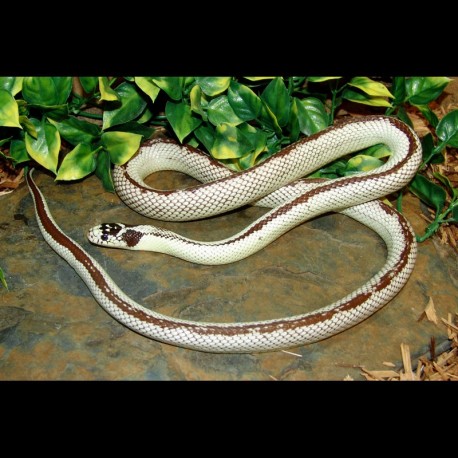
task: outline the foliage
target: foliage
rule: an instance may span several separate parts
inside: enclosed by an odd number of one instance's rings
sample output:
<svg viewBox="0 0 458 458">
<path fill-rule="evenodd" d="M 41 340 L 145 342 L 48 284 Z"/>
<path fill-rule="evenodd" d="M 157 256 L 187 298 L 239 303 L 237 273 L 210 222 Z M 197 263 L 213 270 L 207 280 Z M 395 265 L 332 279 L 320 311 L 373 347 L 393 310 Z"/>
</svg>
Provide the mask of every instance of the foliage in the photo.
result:
<svg viewBox="0 0 458 458">
<path fill-rule="evenodd" d="M 431 132 L 423 138 L 423 165 L 408 188 L 424 203 L 435 210 L 435 219 L 418 239 L 423 240 L 430 236 L 444 223 L 456 223 L 458 219 L 458 192 L 446 177 L 436 172 L 428 178 L 424 172 L 428 165 L 443 162 L 445 147 L 458 148 L 458 109 L 439 120 L 429 105 L 440 96 L 450 80 L 444 77 L 396 77 L 379 81 L 366 77 L 143 77 L 0 77 L 0 156 L 16 165 L 23 165 L 32 159 L 56 175 L 56 180 L 78 180 L 95 172 L 107 190 L 113 191 L 111 164 L 122 164 L 129 160 L 145 139 L 151 138 L 157 128 L 165 129 L 179 141 L 202 149 L 233 170 L 243 170 L 253 166 L 304 136 L 310 136 L 332 125 L 342 104 L 363 104 L 373 111 L 397 117 L 412 126 L 408 110 L 417 109 L 429 124 Z M 313 176 L 333 178 L 352 174 L 378 167 L 390 153 L 384 145 L 375 145 L 351 157 L 342 158 L 315 172 Z M 402 192 L 397 203 L 400 209 Z M 5 282 L 0 270 L 0 281 Z"/>
</svg>

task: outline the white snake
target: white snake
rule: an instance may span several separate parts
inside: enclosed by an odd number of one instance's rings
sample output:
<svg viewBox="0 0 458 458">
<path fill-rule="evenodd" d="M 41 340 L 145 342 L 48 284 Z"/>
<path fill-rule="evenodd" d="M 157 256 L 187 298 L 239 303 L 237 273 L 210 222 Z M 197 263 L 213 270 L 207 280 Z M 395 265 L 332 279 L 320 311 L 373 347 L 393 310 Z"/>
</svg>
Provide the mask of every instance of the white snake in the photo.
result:
<svg viewBox="0 0 458 458">
<path fill-rule="evenodd" d="M 390 117 L 372 116 L 345 122 L 291 145 L 262 163 L 244 172 L 234 173 L 193 148 L 178 145 L 172 141 L 156 140 L 140 148 L 139 154 L 123 166 L 115 167 L 113 175 L 116 191 L 124 202 L 135 210 L 150 217 L 172 220 L 202 218 L 239 207 L 248 203 L 276 207 L 238 234 L 219 242 L 197 242 L 177 235 L 169 231 L 148 226 L 127 227 L 119 224 L 103 224 L 89 231 L 89 239 L 94 243 L 117 247 L 121 241 L 129 249 L 151 249 L 181 257 L 190 261 L 216 264 L 230 262 L 245 257 L 263 247 L 282 234 L 306 220 L 329 211 L 338 211 L 364 224 L 378 233 L 387 245 L 387 261 L 380 271 L 361 287 L 336 302 L 312 312 L 285 318 L 243 323 L 215 323 L 188 321 L 159 314 L 138 304 L 121 291 L 99 264 L 79 245 L 63 233 L 54 221 L 42 194 L 32 179 L 32 169 L 27 174 L 27 182 L 34 201 L 39 228 L 48 244 L 71 265 L 85 282 L 100 305 L 113 317 L 136 332 L 159 341 L 196 350 L 221 353 L 238 353 L 277 350 L 318 341 L 338 333 L 362 321 L 391 300 L 406 283 L 414 266 L 416 255 L 415 236 L 409 224 L 402 215 L 376 199 L 402 188 L 414 177 L 421 161 L 421 145 L 414 131 L 402 122 Z M 344 155 L 380 143 L 386 144 L 392 153 L 388 161 L 378 169 L 324 182 L 297 180 L 327 163 Z M 172 169 L 190 174 L 205 184 L 187 190 L 156 191 L 145 185 L 142 179 L 151 173 L 163 169 Z"/>
</svg>

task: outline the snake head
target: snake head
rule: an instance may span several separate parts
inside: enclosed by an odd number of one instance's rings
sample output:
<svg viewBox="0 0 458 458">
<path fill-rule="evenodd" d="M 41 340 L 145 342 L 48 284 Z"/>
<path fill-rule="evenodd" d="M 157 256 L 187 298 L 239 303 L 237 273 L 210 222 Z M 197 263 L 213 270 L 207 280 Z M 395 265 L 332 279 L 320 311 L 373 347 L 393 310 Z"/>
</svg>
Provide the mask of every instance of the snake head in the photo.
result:
<svg viewBox="0 0 458 458">
<path fill-rule="evenodd" d="M 119 223 L 103 223 L 90 229 L 87 235 L 89 241 L 93 244 L 108 247 L 131 249 L 136 246 L 142 234 L 132 228 L 136 226 Z"/>
</svg>

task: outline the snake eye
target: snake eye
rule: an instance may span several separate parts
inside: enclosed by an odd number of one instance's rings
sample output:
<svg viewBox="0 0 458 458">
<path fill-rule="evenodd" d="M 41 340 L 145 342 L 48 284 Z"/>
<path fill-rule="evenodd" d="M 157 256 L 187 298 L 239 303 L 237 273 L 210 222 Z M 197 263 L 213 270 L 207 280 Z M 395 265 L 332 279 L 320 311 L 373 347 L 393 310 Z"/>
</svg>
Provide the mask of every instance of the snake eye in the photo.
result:
<svg viewBox="0 0 458 458">
<path fill-rule="evenodd" d="M 108 234 L 104 233 L 103 233 L 101 237 L 101 238 L 103 241 L 107 241 L 109 237 Z"/>
</svg>

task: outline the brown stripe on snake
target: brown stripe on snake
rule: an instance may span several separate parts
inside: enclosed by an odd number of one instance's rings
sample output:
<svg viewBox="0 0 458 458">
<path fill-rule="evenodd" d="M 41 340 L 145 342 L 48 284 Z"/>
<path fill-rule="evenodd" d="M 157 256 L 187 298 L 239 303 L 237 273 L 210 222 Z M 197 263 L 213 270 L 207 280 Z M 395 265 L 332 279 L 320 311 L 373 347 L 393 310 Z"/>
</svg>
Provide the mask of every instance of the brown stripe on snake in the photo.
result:
<svg viewBox="0 0 458 458">
<path fill-rule="evenodd" d="M 126 313 L 140 320 L 165 328 L 179 328 L 184 327 L 193 329 L 197 334 L 206 335 L 216 334 L 221 335 L 249 334 L 254 330 L 260 334 L 272 332 L 279 327 L 285 330 L 292 330 L 303 326 L 317 323 L 329 318 L 343 311 L 350 310 L 361 304 L 368 299 L 373 292 L 362 293 L 332 310 L 310 314 L 296 319 L 277 319 L 274 323 L 245 324 L 220 327 L 208 325 L 204 326 L 183 322 L 174 322 L 167 319 L 154 317 L 140 309 L 136 309 L 113 292 L 111 288 L 97 269 L 92 268 L 93 262 L 78 245 L 62 233 L 49 216 L 39 192 L 28 172 L 27 179 L 35 200 L 38 216 L 46 230 L 60 245 L 66 247 L 80 263 L 84 265 L 100 289 Z M 395 274 L 402 271 L 408 259 L 408 248 L 411 244 L 407 243 L 404 251 L 395 270 L 384 275 L 374 287 L 374 291 L 379 291 L 387 287 Z M 404 222 L 395 211 L 385 205 L 384 210 L 389 214 L 397 216 L 403 224 L 406 241 L 413 243 L 412 234 Z"/>
<path fill-rule="evenodd" d="M 332 129 L 334 131 L 343 128 L 354 121 L 353 118 L 348 120 L 344 120 L 333 126 L 323 130 L 315 134 L 311 137 L 307 137 L 285 147 L 274 155 L 246 170 L 236 173 L 239 175 L 245 174 L 249 175 L 259 167 L 265 167 L 270 161 L 276 161 L 284 156 L 289 154 L 292 150 L 303 144 L 318 140 L 322 136 L 326 135 L 327 132 Z M 410 148 L 409 155 L 395 167 L 385 174 L 398 170 L 408 160 L 412 151 L 415 147 L 415 138 L 409 127 L 393 118 L 388 118 L 389 122 L 404 133 L 409 139 L 409 146 Z M 128 164 L 124 164 L 118 167 L 123 169 L 125 178 L 142 192 L 150 192 L 151 188 L 146 187 L 134 179 L 128 174 L 127 169 Z M 204 183 L 194 186 L 186 188 L 186 192 L 191 193 L 198 189 L 202 189 L 212 186 L 217 182 L 222 183 L 233 179 L 233 174 L 210 183 Z M 169 196 L 184 191 L 175 189 L 169 190 L 153 189 L 155 193 L 166 196 Z M 206 158 L 210 158 L 205 153 L 189 145 L 181 146 L 190 150 Z M 161 143 L 166 143 L 178 145 L 176 141 L 172 139 L 161 139 Z M 364 119 L 370 120 L 383 119 L 379 116 L 368 116 Z M 157 141 L 153 140 L 145 144 L 146 147 L 152 146 Z M 216 163 L 219 167 L 224 168 L 223 164 Z M 381 172 L 380 176 L 385 175 Z"/>
<path fill-rule="evenodd" d="M 416 249 L 415 240 L 409 225 L 402 216 L 376 202 L 357 204 L 366 192 L 372 198 L 379 197 L 384 190 L 390 190 L 413 176 L 421 160 L 421 147 L 415 135 L 400 122 L 389 120 L 400 133 L 390 131 L 385 138 L 386 117 L 374 117 L 358 121 L 365 132 L 360 133 L 358 124 L 341 135 L 331 135 L 329 140 L 324 137 L 325 131 L 313 137 L 322 152 L 331 147 L 339 149 L 339 143 L 346 141 L 345 136 L 350 134 L 351 143 L 346 143 L 347 147 L 366 145 L 375 139 L 389 138 L 398 152 L 394 155 L 396 162 L 390 171 L 380 172 L 369 177 L 359 176 L 347 179 L 344 183 L 325 184 L 318 190 L 312 190 L 271 212 L 267 218 L 275 225 L 275 219 L 282 222 L 287 220 L 283 214 L 297 209 L 302 217 L 309 201 L 316 196 L 313 203 L 320 210 L 331 201 L 346 206 L 343 212 L 373 229 L 385 240 L 388 248 L 388 260 L 379 273 L 361 287 L 341 300 L 315 311 L 292 317 L 246 323 L 200 323 L 166 317 L 141 306 L 125 295 L 96 261 L 77 244 L 63 234 L 54 222 L 43 197 L 33 181 L 30 172 L 25 175 L 34 200 L 41 232 L 51 247 L 74 267 L 103 308 L 122 323 L 141 334 L 164 342 L 204 351 L 227 352 L 264 351 L 321 340 L 358 323 L 376 311 L 398 292 L 407 280 L 414 265 Z M 257 230 L 261 231 L 268 222 L 258 222 L 246 231 L 244 237 Z M 297 143 L 277 154 L 275 158 L 284 157 Z M 284 173 L 288 164 L 281 162 L 278 166 L 280 173 Z M 351 190 L 355 197 L 352 201 L 345 197 Z M 291 212 L 292 221 L 296 224 L 295 212 Z M 341 123 L 334 131 L 344 127 L 348 123 Z M 389 179 L 399 169 L 396 179 Z M 298 156 L 289 164 L 297 164 Z M 407 145 L 403 136 L 399 133 L 407 135 Z M 408 163 L 410 154 L 415 157 Z M 363 188 L 357 185 L 368 182 Z M 166 164 L 169 157 L 163 155 Z M 168 150 L 164 148 L 163 153 L 168 154 Z M 268 175 L 260 175 L 263 180 Z M 268 185 L 273 187 L 269 178 Z"/>
<path fill-rule="evenodd" d="M 202 326 L 193 324 L 183 323 L 175 323 L 164 320 L 159 324 L 157 319 L 147 314 L 140 310 L 134 309 L 129 305 L 120 300 L 118 303 L 123 310 L 139 319 L 161 326 L 176 328 L 184 326 L 191 328 L 197 333 L 203 335 L 225 335 L 229 336 L 239 334 L 250 334 L 253 330 L 260 334 L 271 333 L 280 327 L 283 330 L 293 330 L 301 327 L 318 323 L 331 318 L 337 314 L 346 311 L 351 310 L 367 301 L 370 296 L 376 291 L 380 291 L 386 288 L 392 281 L 394 277 L 404 269 L 408 261 L 408 257 L 414 242 L 413 236 L 410 230 L 398 213 L 387 206 L 384 206 L 384 210 L 391 215 L 395 215 L 401 223 L 404 229 L 404 235 L 406 239 L 406 246 L 400 257 L 399 262 L 392 271 L 388 272 L 383 276 L 379 280 L 373 287 L 372 291 L 362 293 L 343 303 L 334 309 L 323 312 L 311 313 L 296 319 L 276 319 L 272 323 L 244 324 L 239 325 L 235 324 L 227 327 L 219 327 L 208 325 Z"/>
</svg>

